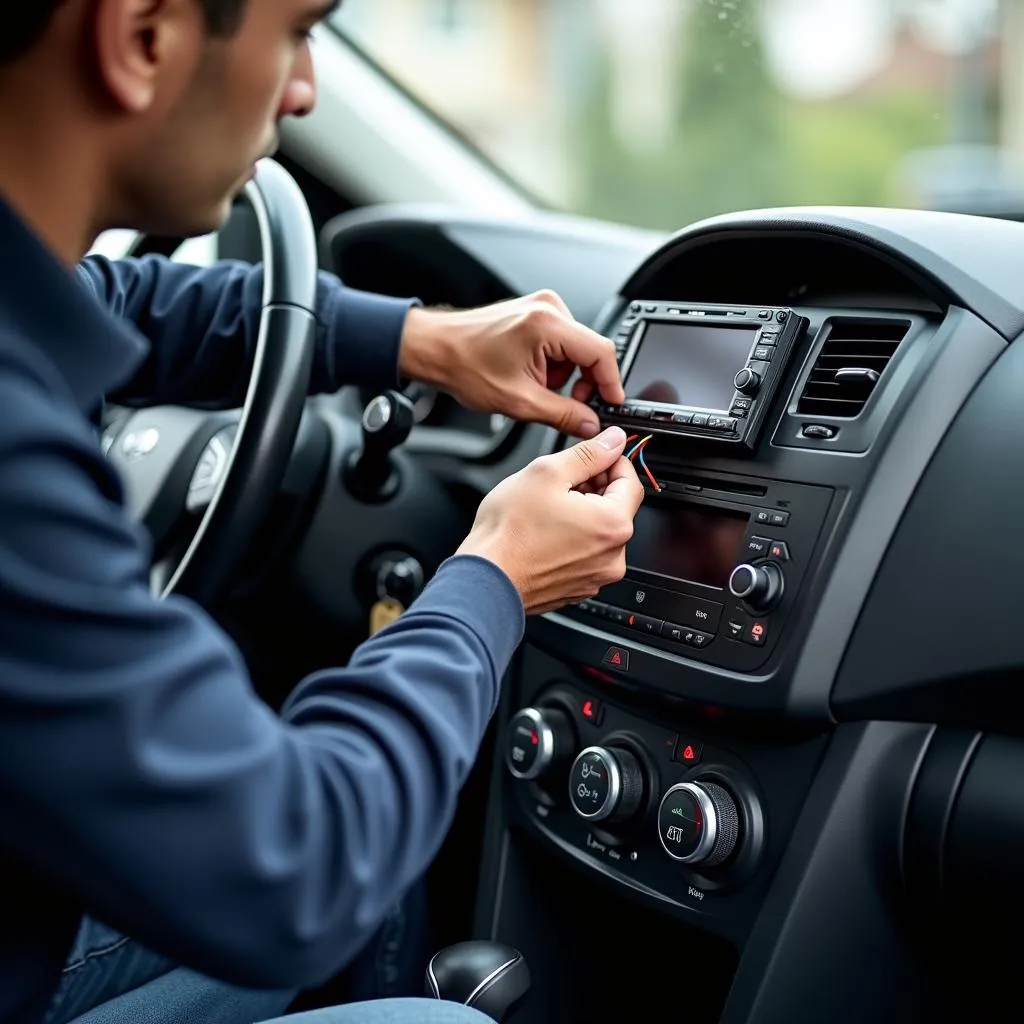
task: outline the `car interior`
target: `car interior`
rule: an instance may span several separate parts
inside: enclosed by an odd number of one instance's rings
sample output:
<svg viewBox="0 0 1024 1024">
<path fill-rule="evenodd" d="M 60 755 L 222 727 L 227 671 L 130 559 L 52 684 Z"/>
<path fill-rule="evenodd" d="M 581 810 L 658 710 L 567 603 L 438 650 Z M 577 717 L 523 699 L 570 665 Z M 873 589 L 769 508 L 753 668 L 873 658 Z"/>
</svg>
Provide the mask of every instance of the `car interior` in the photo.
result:
<svg viewBox="0 0 1024 1024">
<path fill-rule="evenodd" d="M 477 988 L 512 948 L 528 967 L 493 1017 L 543 1023 L 678 1019 L 694 1024 L 1017 1020 L 1016 925 L 1024 892 L 1024 797 L 1013 772 L 1024 771 L 1024 632 L 1016 618 L 1016 570 L 1008 547 L 1023 497 L 1024 225 L 1002 218 L 908 208 L 806 206 L 729 212 L 660 232 L 564 213 L 536 203 L 338 33 L 326 28 L 318 41 L 321 105 L 310 119 L 286 126 L 281 151 L 246 190 L 225 230 L 196 250 L 176 239 L 127 238 L 124 250 L 266 263 L 265 334 L 243 410 L 108 409 L 103 444 L 125 474 L 134 507 L 155 538 L 154 587 L 200 599 L 242 648 L 261 698 L 276 707 L 307 672 L 343 663 L 368 634 L 373 606 L 385 594 L 407 606 L 467 533 L 480 499 L 506 476 L 573 441 L 548 428 L 478 413 L 421 386 L 375 396 L 355 387 L 307 399 L 315 270 L 330 270 L 351 287 L 463 309 L 552 288 L 584 324 L 615 341 L 628 400 L 617 408 L 596 402 L 602 422 L 623 425 L 646 495 L 628 551 L 627 577 L 580 604 L 530 619 L 448 840 L 427 875 L 438 950 L 473 939 L 476 959 L 449 968 L 447 983 Z M 144 434 L 156 430 L 162 443 L 147 453 Z M 330 985 L 304 1005 L 332 1002 Z"/>
</svg>

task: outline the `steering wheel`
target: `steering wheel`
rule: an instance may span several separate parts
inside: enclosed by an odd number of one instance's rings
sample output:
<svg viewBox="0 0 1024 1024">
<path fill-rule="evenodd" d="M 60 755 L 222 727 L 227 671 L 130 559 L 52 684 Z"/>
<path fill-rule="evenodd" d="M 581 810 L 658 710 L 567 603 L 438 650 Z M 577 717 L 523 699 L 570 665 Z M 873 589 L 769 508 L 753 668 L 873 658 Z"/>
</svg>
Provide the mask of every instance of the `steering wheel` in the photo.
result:
<svg viewBox="0 0 1024 1024">
<path fill-rule="evenodd" d="M 183 595 L 209 607 L 229 586 L 280 487 L 294 447 L 307 395 L 313 362 L 318 261 L 315 232 L 307 204 L 295 180 L 275 160 L 262 160 L 243 194 L 254 211 L 260 234 L 264 275 L 261 316 L 254 363 L 242 413 L 212 413 L 179 407 L 158 407 L 139 411 L 122 419 L 103 440 L 109 457 L 121 471 L 130 508 L 149 530 L 158 546 L 180 521 L 184 508 L 203 516 L 182 557 L 166 560 L 153 568 L 153 588 L 160 596 Z"/>
</svg>

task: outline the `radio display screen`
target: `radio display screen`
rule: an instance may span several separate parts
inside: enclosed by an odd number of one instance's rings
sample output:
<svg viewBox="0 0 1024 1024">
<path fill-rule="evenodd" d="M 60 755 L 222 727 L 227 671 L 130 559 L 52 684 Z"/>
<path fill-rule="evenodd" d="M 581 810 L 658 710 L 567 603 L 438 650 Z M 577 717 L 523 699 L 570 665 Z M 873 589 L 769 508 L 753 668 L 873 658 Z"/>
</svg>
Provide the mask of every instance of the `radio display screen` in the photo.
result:
<svg viewBox="0 0 1024 1024">
<path fill-rule="evenodd" d="M 691 504 L 652 501 L 648 498 L 640 508 L 634 524 L 634 535 L 627 548 L 628 568 L 721 589 L 725 588 L 732 572 L 738 563 L 749 520 L 748 514 L 726 509 Z"/>
<path fill-rule="evenodd" d="M 758 328 L 681 323 L 677 324 L 652 322 L 647 324 L 636 356 L 629 370 L 625 385 L 627 401 L 656 402 L 715 411 L 729 410 L 735 391 L 733 382 L 737 372 L 745 366 Z"/>
</svg>

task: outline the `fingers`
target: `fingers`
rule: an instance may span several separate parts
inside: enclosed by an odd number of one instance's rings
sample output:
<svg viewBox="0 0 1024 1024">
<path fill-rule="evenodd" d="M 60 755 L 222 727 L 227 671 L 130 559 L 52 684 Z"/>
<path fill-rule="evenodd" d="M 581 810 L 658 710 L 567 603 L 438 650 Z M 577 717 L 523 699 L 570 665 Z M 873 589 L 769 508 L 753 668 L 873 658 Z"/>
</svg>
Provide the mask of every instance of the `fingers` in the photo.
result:
<svg viewBox="0 0 1024 1024">
<path fill-rule="evenodd" d="M 621 504 L 631 519 L 635 516 L 645 498 L 645 491 L 633 465 L 628 459 L 620 458 L 608 469 L 608 482 L 603 492 L 604 498 Z"/>
<path fill-rule="evenodd" d="M 556 362 L 565 361 L 585 371 L 587 378 L 608 403 L 618 405 L 625 401 L 615 350 L 614 343 L 576 321 L 562 299 L 555 292 L 543 291 L 532 297 L 536 300 L 552 307 L 560 314 L 555 329 L 558 336 L 551 339 L 558 351 L 552 352 L 551 357 Z"/>
<path fill-rule="evenodd" d="M 620 427 L 611 427 L 593 439 L 582 441 L 564 450 L 546 457 L 542 461 L 554 467 L 569 487 L 573 489 L 612 469 L 612 483 L 616 482 L 614 467 L 623 457 L 627 434 Z M 637 486 L 643 491 L 637 479 Z"/>
<path fill-rule="evenodd" d="M 563 320 L 557 338 L 553 339 L 558 346 L 557 359 L 568 361 L 584 371 L 585 379 L 595 387 L 603 399 L 610 404 L 619 405 L 625 401 L 625 394 L 622 384 L 614 343 L 593 331 L 574 321 Z"/>
<path fill-rule="evenodd" d="M 530 398 L 529 418 L 550 425 L 563 432 L 579 438 L 588 439 L 594 438 L 600 429 L 600 421 L 594 409 L 574 399 L 540 387 Z"/>
</svg>

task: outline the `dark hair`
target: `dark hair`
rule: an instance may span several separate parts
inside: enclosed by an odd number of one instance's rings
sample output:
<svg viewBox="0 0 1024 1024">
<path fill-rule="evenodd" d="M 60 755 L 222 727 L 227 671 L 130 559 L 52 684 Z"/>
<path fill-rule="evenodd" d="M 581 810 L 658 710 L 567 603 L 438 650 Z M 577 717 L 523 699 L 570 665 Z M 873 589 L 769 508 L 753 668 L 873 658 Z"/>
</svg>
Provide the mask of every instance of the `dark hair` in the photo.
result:
<svg viewBox="0 0 1024 1024">
<path fill-rule="evenodd" d="M 8 8 L 0 14 L 0 65 L 11 63 L 25 54 L 42 38 L 51 20 L 65 0 L 0 0 L 0 6 Z M 211 33 L 220 36 L 233 34 L 238 25 L 247 0 L 196 0 L 203 10 Z"/>
</svg>

